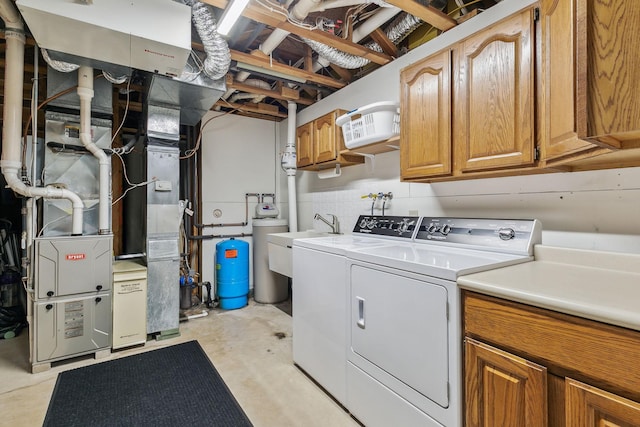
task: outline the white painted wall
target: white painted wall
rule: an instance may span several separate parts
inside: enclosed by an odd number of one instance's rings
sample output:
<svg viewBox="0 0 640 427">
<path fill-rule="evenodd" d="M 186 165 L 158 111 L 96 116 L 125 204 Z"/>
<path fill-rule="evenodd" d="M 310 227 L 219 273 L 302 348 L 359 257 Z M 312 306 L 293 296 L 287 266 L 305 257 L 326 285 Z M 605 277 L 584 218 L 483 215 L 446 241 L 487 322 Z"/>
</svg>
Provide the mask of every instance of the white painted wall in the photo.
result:
<svg viewBox="0 0 640 427">
<path fill-rule="evenodd" d="M 640 253 L 640 168 L 633 168 L 573 173 L 560 173 L 530 176 L 468 180 L 433 184 L 401 183 L 399 179 L 399 154 L 394 152 L 375 156 L 374 165 L 360 165 L 343 168 L 341 177 L 319 180 L 316 172 L 298 171 L 297 184 L 299 229 L 326 229 L 326 225 L 312 219 L 314 213 L 333 213 L 340 217 L 343 233 L 352 229 L 359 214 L 371 213 L 371 202 L 360 198 L 363 194 L 393 191 L 394 197 L 387 207 L 386 214 L 406 215 L 415 210 L 421 215 L 435 215 L 524 218 L 538 218 L 543 224 L 543 243 L 548 245 Z M 297 114 L 297 124 L 303 124 L 337 108 L 350 110 L 374 102 L 399 99 L 399 71 L 424 56 L 433 54 L 460 39 L 529 5 L 534 1 L 505 0 L 487 11 L 431 41 Z M 286 199 L 286 179 L 281 172 L 278 181 L 280 192 Z M 286 120 L 280 124 L 280 147 L 286 142 Z M 375 213 L 380 215 L 382 206 L 379 201 L 375 207 Z"/>
<path fill-rule="evenodd" d="M 279 162 L 276 169 L 277 134 L 278 130 L 274 122 L 252 119 L 234 115 L 222 115 L 206 124 L 202 131 L 202 168 L 200 172 L 202 183 L 202 214 L 201 223 L 240 223 L 245 221 L 245 193 L 275 193 Z M 202 281 L 214 282 L 215 244 L 224 239 L 203 240 L 202 258 L 203 262 Z M 228 235 L 241 233 L 250 234 L 252 230 L 251 223 L 255 213 L 256 198 L 252 197 L 249 201 L 249 224 L 245 227 L 219 227 L 202 229 L 202 234 Z M 210 118 L 220 114 L 211 112 L 202 119 L 203 125 Z M 215 218 L 212 213 L 216 208 L 222 211 L 221 218 Z M 252 247 L 252 237 L 246 237 L 241 239 L 249 242 L 251 255 Z M 251 269 L 250 276 L 250 287 L 253 287 L 253 274 Z"/>
</svg>

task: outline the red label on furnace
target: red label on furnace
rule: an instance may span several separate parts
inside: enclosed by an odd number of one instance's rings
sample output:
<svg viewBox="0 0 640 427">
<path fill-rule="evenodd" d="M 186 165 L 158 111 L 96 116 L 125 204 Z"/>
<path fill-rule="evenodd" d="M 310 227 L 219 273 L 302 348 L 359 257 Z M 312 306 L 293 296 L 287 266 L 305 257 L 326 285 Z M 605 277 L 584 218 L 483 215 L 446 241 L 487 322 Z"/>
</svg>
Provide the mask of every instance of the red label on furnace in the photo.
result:
<svg viewBox="0 0 640 427">
<path fill-rule="evenodd" d="M 84 260 L 86 257 L 87 256 L 83 253 L 79 253 L 75 254 L 67 254 L 66 256 L 66 260 L 73 261 L 80 260 Z"/>
</svg>

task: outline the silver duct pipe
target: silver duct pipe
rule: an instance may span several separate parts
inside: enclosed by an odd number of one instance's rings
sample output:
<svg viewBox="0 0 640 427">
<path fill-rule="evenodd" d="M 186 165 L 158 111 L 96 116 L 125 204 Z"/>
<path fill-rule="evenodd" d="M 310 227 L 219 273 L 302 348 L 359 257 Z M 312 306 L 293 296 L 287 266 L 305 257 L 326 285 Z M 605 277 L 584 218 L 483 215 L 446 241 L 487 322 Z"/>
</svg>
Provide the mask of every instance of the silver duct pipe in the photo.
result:
<svg viewBox="0 0 640 427">
<path fill-rule="evenodd" d="M 84 204 L 78 195 L 66 189 L 50 187 L 36 187 L 28 186 L 20 179 L 21 161 L 21 137 L 24 60 L 24 50 L 25 40 L 23 23 L 12 1 L 8 0 L 0 0 L 0 15 L 5 23 L 5 36 L 6 40 L 5 63 L 4 107 L 3 116 L 3 146 L 0 167 L 9 187 L 18 194 L 29 197 L 40 197 L 58 199 L 68 199 L 72 204 L 72 235 L 82 235 L 83 213 Z"/>
<path fill-rule="evenodd" d="M 371 60 L 344 52 L 330 46 L 309 39 L 303 38 L 304 41 L 324 60 L 337 65 L 343 68 L 350 69 L 360 68 L 368 64 Z M 409 14 L 405 14 L 397 18 L 386 28 L 386 35 L 394 44 L 398 44 L 403 40 L 423 22 L 421 19 Z M 382 49 L 378 43 L 374 42 L 370 42 L 364 47 L 377 52 L 382 52 Z"/>
<path fill-rule="evenodd" d="M 227 42 L 221 35 L 217 33 L 217 23 L 214 17 L 212 7 L 198 1 L 184 0 L 185 4 L 191 4 L 192 8 L 192 21 L 202 41 L 207 56 L 204 62 L 204 73 L 213 80 L 217 80 L 225 77 L 229 69 L 231 60 L 230 51 Z"/>
<path fill-rule="evenodd" d="M 47 50 L 43 48 L 41 50 L 43 58 L 47 64 L 57 71 L 65 73 L 71 72 L 77 70 L 79 67 L 79 65 L 57 60 L 53 60 L 49 55 Z"/>
</svg>

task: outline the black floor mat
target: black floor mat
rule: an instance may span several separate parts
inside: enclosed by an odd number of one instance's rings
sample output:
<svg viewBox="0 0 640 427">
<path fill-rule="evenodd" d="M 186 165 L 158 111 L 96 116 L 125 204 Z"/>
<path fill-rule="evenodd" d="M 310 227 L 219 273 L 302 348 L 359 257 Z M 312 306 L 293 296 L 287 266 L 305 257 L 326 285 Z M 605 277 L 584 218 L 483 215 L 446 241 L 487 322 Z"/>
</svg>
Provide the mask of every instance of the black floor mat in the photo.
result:
<svg viewBox="0 0 640 427">
<path fill-rule="evenodd" d="M 62 426 L 219 426 L 253 426 L 196 340 L 168 347 L 97 364 L 61 373 L 58 377 L 44 422 L 45 427 Z"/>
</svg>

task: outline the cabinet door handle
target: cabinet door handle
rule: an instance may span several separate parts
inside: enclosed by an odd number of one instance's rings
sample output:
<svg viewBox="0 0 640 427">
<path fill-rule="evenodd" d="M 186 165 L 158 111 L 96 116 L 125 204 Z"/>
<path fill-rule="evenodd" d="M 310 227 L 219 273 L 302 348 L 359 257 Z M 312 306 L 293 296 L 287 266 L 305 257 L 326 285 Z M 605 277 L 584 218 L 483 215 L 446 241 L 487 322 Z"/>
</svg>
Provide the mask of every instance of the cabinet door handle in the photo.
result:
<svg viewBox="0 0 640 427">
<path fill-rule="evenodd" d="M 47 294 L 48 297 L 52 297 L 54 294 L 54 292 L 52 291 L 48 291 Z"/>
<path fill-rule="evenodd" d="M 97 285 L 96 288 L 98 291 L 102 290 L 103 286 L 101 285 Z"/>
<path fill-rule="evenodd" d="M 364 299 L 360 297 L 356 297 L 358 304 L 358 319 L 356 323 L 359 328 L 364 329 L 365 329 L 365 301 Z"/>
<path fill-rule="evenodd" d="M 50 310 L 54 307 L 53 306 L 52 304 L 48 304 L 45 306 L 46 310 Z"/>
<path fill-rule="evenodd" d="M 100 303 L 102 299 L 101 297 L 96 297 L 95 300 L 96 303 Z"/>
</svg>

